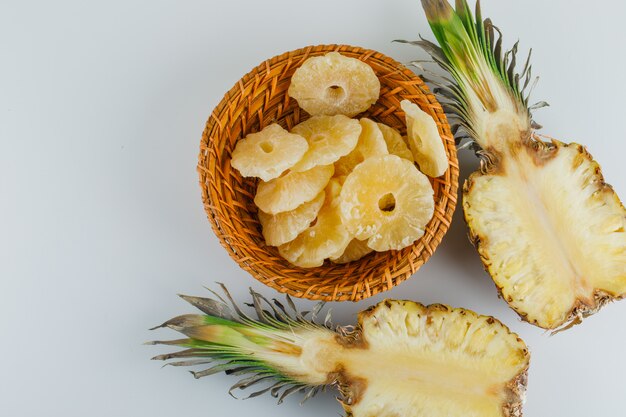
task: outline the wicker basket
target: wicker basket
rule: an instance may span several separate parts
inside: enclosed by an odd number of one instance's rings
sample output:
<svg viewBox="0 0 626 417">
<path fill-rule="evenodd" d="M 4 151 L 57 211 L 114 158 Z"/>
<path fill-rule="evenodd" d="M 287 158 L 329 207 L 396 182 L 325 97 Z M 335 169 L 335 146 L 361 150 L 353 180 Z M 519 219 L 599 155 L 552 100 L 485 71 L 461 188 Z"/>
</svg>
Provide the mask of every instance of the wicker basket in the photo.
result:
<svg viewBox="0 0 626 417">
<path fill-rule="evenodd" d="M 376 51 L 341 45 L 321 45 L 288 52 L 264 62 L 242 78 L 225 96 L 209 117 L 201 141 L 198 168 L 204 206 L 215 233 L 232 258 L 259 281 L 279 291 L 298 297 L 329 301 L 360 300 L 390 289 L 415 273 L 431 256 L 449 227 L 457 200 L 458 166 L 455 144 L 446 118 L 440 105 L 420 78 L 398 62 Z M 321 268 L 305 269 L 293 266 L 279 255 L 276 248 L 267 246 L 263 239 L 253 200 L 257 180 L 243 177 L 230 166 L 231 154 L 238 140 L 276 121 L 288 130 L 309 116 L 287 94 L 292 74 L 308 57 L 326 54 L 331 51 L 338 51 L 344 55 L 362 60 L 371 66 L 381 81 L 380 99 L 364 115 L 406 133 L 404 117 L 399 104 L 402 99 L 408 99 L 416 103 L 436 120 L 451 166 L 442 177 L 432 180 L 435 193 L 435 211 L 423 237 L 411 246 L 399 251 L 373 253 L 358 261 L 338 266 L 327 261 Z"/>
</svg>

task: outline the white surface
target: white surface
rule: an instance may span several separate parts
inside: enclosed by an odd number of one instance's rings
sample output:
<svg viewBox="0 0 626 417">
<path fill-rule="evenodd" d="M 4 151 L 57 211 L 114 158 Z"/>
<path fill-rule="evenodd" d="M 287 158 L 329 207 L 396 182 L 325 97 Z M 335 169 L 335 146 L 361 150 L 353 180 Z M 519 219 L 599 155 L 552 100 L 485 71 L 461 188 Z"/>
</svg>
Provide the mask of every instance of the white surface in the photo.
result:
<svg viewBox="0 0 626 417">
<path fill-rule="evenodd" d="M 5 1 L 0 2 L 0 284 L 0 355 L 3 359 L 0 383 L 0 415 L 5 416 L 294 416 L 334 416 L 341 410 L 330 394 L 318 396 L 301 408 L 294 396 L 277 409 L 271 397 L 238 402 L 225 393 L 235 379 L 220 374 L 197 381 L 182 369 L 165 368 L 147 359 L 163 350 L 140 344 L 146 340 L 174 336 L 169 331 L 147 332 L 147 328 L 175 315 L 192 311 L 175 293 L 204 294 L 202 286 L 224 280 L 242 302 L 249 285 L 270 296 L 277 295 L 240 270 L 219 245 L 202 210 L 195 166 L 200 135 L 208 114 L 237 79 L 266 58 L 309 44 L 346 43 L 377 49 L 401 61 L 426 56 L 417 48 L 390 43 L 392 39 L 432 38 L 417 0 L 230 1 Z M 497 293 L 465 236 L 465 227 L 458 211 L 452 229 L 431 261 L 406 283 L 381 296 L 355 304 L 332 305 L 337 323 L 352 323 L 356 312 L 385 297 L 411 298 L 425 303 L 442 302 L 499 317 L 526 340 L 533 352 L 525 416 L 623 416 L 626 333 L 626 301 L 609 306 L 581 326 L 551 338 L 535 327 L 521 323 Z M 626 86 L 623 82 L 623 20 L 626 4 L 613 0 L 592 8 L 587 1 L 483 1 L 483 9 L 504 31 L 508 45 L 520 37 L 523 47 L 534 46 L 534 71 L 543 77 L 533 98 L 547 100 L 553 105 L 535 116 L 545 127 L 543 132 L 564 140 L 584 142 L 602 165 L 607 179 L 623 197 L 626 193 L 624 123 Z M 477 162 L 467 150 L 460 156 L 465 177 Z"/>
</svg>

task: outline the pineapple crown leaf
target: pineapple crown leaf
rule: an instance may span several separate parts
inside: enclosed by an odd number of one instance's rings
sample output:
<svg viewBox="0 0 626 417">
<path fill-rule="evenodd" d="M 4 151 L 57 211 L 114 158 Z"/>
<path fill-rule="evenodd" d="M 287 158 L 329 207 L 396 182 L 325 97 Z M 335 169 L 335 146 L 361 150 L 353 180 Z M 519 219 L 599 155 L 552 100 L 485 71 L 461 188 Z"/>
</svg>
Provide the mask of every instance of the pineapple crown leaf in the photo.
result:
<svg viewBox="0 0 626 417">
<path fill-rule="evenodd" d="M 235 302 L 224 284 L 218 283 L 223 292 L 223 296 L 209 289 L 215 298 L 208 298 L 178 295 L 183 299 L 204 313 L 204 315 L 187 314 L 173 318 L 149 330 L 166 327 L 185 334 L 188 338 L 164 341 L 157 340 L 145 343 L 151 345 L 183 346 L 184 350 L 155 356 L 152 360 L 184 359 L 164 364 L 177 367 L 184 366 L 213 365 L 203 370 L 190 372 L 196 379 L 222 372 L 233 376 L 244 376 L 229 389 L 229 394 L 235 398 L 234 392 L 252 387 L 258 384 L 266 384 L 262 389 L 256 390 L 243 399 L 252 398 L 268 392 L 277 399 L 279 404 L 288 396 L 298 392 L 304 393 L 302 403 L 316 394 L 322 387 L 309 385 L 285 375 L 279 370 L 264 361 L 254 354 L 273 346 L 288 347 L 292 332 L 297 329 L 317 329 L 322 328 L 333 329 L 329 310 L 322 325 L 317 323 L 317 317 L 325 303 L 319 301 L 311 311 L 300 312 L 291 298 L 287 294 L 285 304 L 273 298 L 272 302 L 250 288 L 252 303 L 246 304 L 255 310 L 256 319 L 245 313 Z"/>
<path fill-rule="evenodd" d="M 480 1 L 477 0 L 474 15 L 466 0 L 455 0 L 455 9 L 445 0 L 422 0 L 422 4 L 429 23 L 439 45 L 422 38 L 416 41 L 396 40 L 400 42 L 419 46 L 431 56 L 432 60 L 450 74 L 455 81 L 430 72 L 434 77 L 426 80 L 435 86 L 434 92 L 440 95 L 443 108 L 456 119 L 452 129 L 458 141 L 467 138 L 476 139 L 478 135 L 476 129 L 476 106 L 489 113 L 497 110 L 501 98 L 496 90 L 501 87 L 520 111 L 526 113 L 532 128 L 541 128 L 532 119 L 532 111 L 549 105 L 543 101 L 529 106 L 529 98 L 539 78 L 533 78 L 531 60 L 532 52 L 531 48 L 520 73 L 517 58 L 519 41 L 509 50 L 503 50 L 503 38 L 502 33 L 489 18 L 483 20 Z M 410 63 L 423 71 L 424 69 L 419 60 Z M 465 134 L 458 135 L 461 127 L 465 130 Z"/>
</svg>

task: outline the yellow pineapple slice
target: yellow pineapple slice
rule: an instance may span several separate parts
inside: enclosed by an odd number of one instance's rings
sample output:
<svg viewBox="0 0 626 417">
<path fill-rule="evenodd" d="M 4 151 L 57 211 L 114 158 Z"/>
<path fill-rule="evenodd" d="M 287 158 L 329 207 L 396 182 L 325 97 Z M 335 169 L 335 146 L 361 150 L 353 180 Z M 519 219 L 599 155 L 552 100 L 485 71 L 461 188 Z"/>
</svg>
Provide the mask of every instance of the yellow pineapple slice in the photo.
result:
<svg viewBox="0 0 626 417">
<path fill-rule="evenodd" d="M 335 205 L 339 203 L 339 198 L 342 187 L 345 181 L 345 177 L 342 182 L 342 177 L 332 177 L 329 182 L 325 189 L 326 197 L 325 201 L 329 204 Z"/>
<path fill-rule="evenodd" d="M 335 164 L 335 174 L 339 176 L 347 175 L 352 172 L 355 167 L 366 159 L 376 155 L 388 154 L 387 147 L 383 134 L 377 123 L 367 118 L 363 118 L 359 122 L 362 128 L 356 147 L 347 155 L 339 159 Z"/>
<path fill-rule="evenodd" d="M 348 245 L 344 251 L 342 255 L 336 258 L 331 258 L 332 263 L 341 264 L 352 262 L 358 260 L 362 258 L 373 251 L 367 244 L 367 242 L 356 239 L 353 239 Z"/>
<path fill-rule="evenodd" d="M 278 246 L 294 240 L 300 233 L 307 229 L 317 216 L 325 199 L 325 192 L 320 192 L 316 198 L 309 202 L 303 204 L 294 210 L 280 213 L 273 215 L 258 211 L 259 220 L 262 226 L 262 232 L 267 244 L 273 246 Z"/>
<path fill-rule="evenodd" d="M 265 181 L 269 181 L 279 176 L 298 162 L 308 150 L 308 144 L 302 136 L 290 133 L 275 122 L 257 133 L 253 133 L 238 141 L 232 155 L 231 165 L 245 177 L 258 177 Z"/>
<path fill-rule="evenodd" d="M 397 130 L 393 128 L 382 123 L 378 123 L 378 127 L 379 127 L 383 135 L 383 137 L 386 143 L 389 154 L 396 155 L 404 159 L 414 162 L 414 158 L 412 153 L 409 148 L 405 140 Z"/>
<path fill-rule="evenodd" d="M 292 171 L 306 171 L 318 165 L 326 165 L 334 163 L 341 157 L 351 152 L 357 144 L 362 128 L 358 121 L 354 120 L 342 115 L 334 116 L 315 116 L 297 125 L 292 129 L 292 133 L 298 134 L 305 138 L 308 143 L 309 148 L 300 161 L 292 167 Z"/>
<path fill-rule="evenodd" d="M 291 171 L 284 175 L 268 182 L 261 181 L 258 186 L 254 201 L 258 208 L 262 211 L 269 214 L 275 214 L 293 210 L 301 205 L 314 199 L 327 185 L 334 172 L 334 167 L 331 165 L 321 165 L 304 172 L 295 172 Z"/>
<path fill-rule="evenodd" d="M 341 216 L 349 233 L 360 240 L 368 239 L 368 246 L 377 251 L 398 250 L 410 245 L 423 235 L 425 226 L 433 216 L 434 208 L 433 189 L 427 177 L 416 169 L 412 163 L 395 155 L 383 155 L 370 158 L 358 165 L 346 179 L 341 192 L 340 199 Z"/>
<path fill-rule="evenodd" d="M 315 223 L 303 232 L 294 240 L 278 247 L 280 255 L 294 265 L 304 268 L 320 267 L 327 258 L 340 256 L 348 245 L 352 237 L 347 231 L 343 224 L 339 211 L 337 188 L 338 182 L 332 183 L 326 190 L 326 199 L 318 215 Z"/>
<path fill-rule="evenodd" d="M 292 77 L 288 92 L 289 96 L 295 99 L 300 107 L 312 115 L 334 115 L 341 114 L 352 117 L 366 110 L 379 99 L 380 87 L 380 81 L 370 66 L 358 59 L 346 57 L 335 51 L 322 56 L 309 58 L 297 69 Z"/>
<path fill-rule="evenodd" d="M 444 174 L 448 167 L 448 159 L 446 154 L 444 145 L 438 131 L 437 126 L 432 117 L 423 111 L 414 103 L 407 100 L 402 100 L 401 106 L 406 115 L 407 133 L 410 148 L 415 160 L 418 164 L 422 172 L 431 177 L 435 178 Z"/>
</svg>

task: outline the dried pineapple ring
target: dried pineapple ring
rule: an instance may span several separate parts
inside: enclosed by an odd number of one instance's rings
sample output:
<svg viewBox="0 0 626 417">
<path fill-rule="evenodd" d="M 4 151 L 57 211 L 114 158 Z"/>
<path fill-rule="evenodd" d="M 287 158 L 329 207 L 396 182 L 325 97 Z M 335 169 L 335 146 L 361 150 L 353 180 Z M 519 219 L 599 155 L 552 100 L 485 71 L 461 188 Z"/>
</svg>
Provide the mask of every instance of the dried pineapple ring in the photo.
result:
<svg viewBox="0 0 626 417">
<path fill-rule="evenodd" d="M 362 258 L 373 251 L 367 244 L 367 242 L 356 239 L 353 239 L 348 245 L 341 256 L 337 258 L 331 258 L 331 262 L 338 264 L 343 264 L 351 262 L 358 260 Z"/>
<path fill-rule="evenodd" d="M 421 171 L 427 175 L 434 178 L 438 177 L 444 174 L 448 167 L 448 161 L 444 146 L 439 134 L 436 124 L 432 117 L 423 111 L 414 103 L 407 100 L 402 100 L 401 106 L 406 115 L 407 132 L 409 145 L 415 160 L 419 165 Z"/>
<path fill-rule="evenodd" d="M 325 200 L 325 193 L 321 191 L 314 200 L 303 204 L 294 210 L 273 215 L 259 211 L 258 215 L 262 228 L 263 235 L 267 244 L 273 246 L 278 246 L 294 240 L 300 233 L 307 229 L 317 216 Z"/>
<path fill-rule="evenodd" d="M 388 154 L 387 147 L 383 134 L 377 123 L 367 118 L 363 118 L 359 122 L 362 128 L 361 134 L 359 136 L 358 142 L 354 150 L 347 155 L 339 159 L 335 164 L 335 174 L 340 176 L 350 174 L 357 165 L 366 159 L 376 155 Z"/>
<path fill-rule="evenodd" d="M 331 52 L 323 56 L 308 58 L 293 74 L 288 92 L 289 96 L 295 99 L 300 107 L 312 115 L 334 115 L 341 114 L 352 117 L 366 110 L 377 101 L 380 93 L 380 81 L 370 66 L 358 59 L 346 57 L 336 52 Z"/>
<path fill-rule="evenodd" d="M 340 208 L 335 193 L 336 188 L 332 186 L 326 189 L 326 200 L 319 213 L 315 224 L 304 231 L 294 240 L 278 247 L 280 255 L 294 265 L 305 268 L 318 267 L 322 265 L 325 259 L 340 256 L 351 241 L 352 237 L 344 226 L 339 212 Z"/>
<path fill-rule="evenodd" d="M 326 200 L 325 200 L 327 204 L 335 205 L 339 203 L 340 194 L 343 184 L 341 177 L 332 177 L 329 182 L 325 189 L 326 196 Z"/>
<path fill-rule="evenodd" d="M 275 122 L 257 133 L 250 134 L 238 141 L 232 155 L 231 165 L 245 177 L 258 177 L 265 181 L 269 181 L 280 176 L 285 171 L 297 163 L 308 150 L 308 144 L 302 136 L 290 133 Z"/>
<path fill-rule="evenodd" d="M 410 245 L 422 236 L 426 225 L 432 217 L 434 212 L 433 188 L 425 175 L 418 171 L 412 163 L 394 155 L 384 155 L 370 158 L 358 165 L 345 181 L 340 196 L 341 216 L 349 233 L 360 240 L 368 239 L 368 246 L 377 251 L 398 250 Z"/>
<path fill-rule="evenodd" d="M 386 143 L 389 154 L 396 155 L 404 159 L 414 162 L 414 158 L 412 153 L 408 147 L 405 141 L 399 132 L 395 129 L 382 123 L 378 123 L 378 127 L 379 127 L 383 135 L 383 137 Z"/>
<path fill-rule="evenodd" d="M 285 175 L 268 182 L 261 182 L 259 183 L 254 201 L 258 208 L 264 212 L 270 214 L 275 214 L 293 210 L 306 202 L 313 200 L 325 187 L 328 183 L 334 172 L 334 167 L 331 165 L 321 165 L 304 172 L 295 172 L 291 171 Z"/>
<path fill-rule="evenodd" d="M 347 177 L 347 175 L 334 175 L 333 178 L 333 180 L 337 180 L 338 184 L 339 183 L 342 187 Z"/>
<path fill-rule="evenodd" d="M 295 126 L 292 130 L 293 133 L 300 135 L 305 138 L 308 143 L 309 148 L 300 161 L 292 167 L 292 171 L 305 171 L 319 165 L 327 165 L 333 163 L 343 156 L 351 152 L 355 147 L 362 129 L 358 121 L 354 120 L 342 115 L 334 116 L 315 116 Z"/>
</svg>

